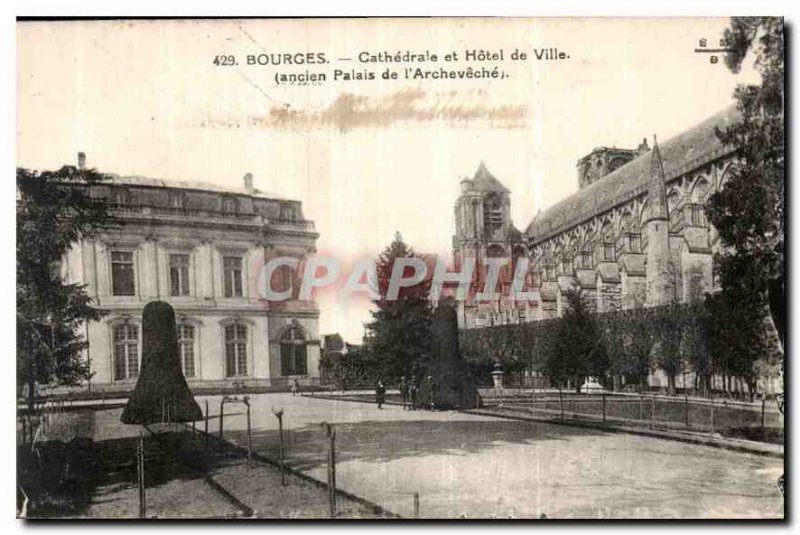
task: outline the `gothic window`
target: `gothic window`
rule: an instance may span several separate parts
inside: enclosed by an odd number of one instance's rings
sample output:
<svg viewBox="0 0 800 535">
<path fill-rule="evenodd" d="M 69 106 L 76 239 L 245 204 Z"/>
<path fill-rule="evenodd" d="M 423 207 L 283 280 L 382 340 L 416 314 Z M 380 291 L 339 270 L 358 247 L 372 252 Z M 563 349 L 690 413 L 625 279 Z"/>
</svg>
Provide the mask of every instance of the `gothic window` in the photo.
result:
<svg viewBox="0 0 800 535">
<path fill-rule="evenodd" d="M 179 355 L 184 376 L 188 378 L 195 377 L 195 329 L 192 325 L 184 324 L 177 325 L 177 336 Z"/>
<path fill-rule="evenodd" d="M 224 297 L 243 297 L 242 271 L 242 258 L 237 256 L 227 256 L 223 258 Z"/>
<path fill-rule="evenodd" d="M 137 378 L 139 370 L 139 343 L 138 328 L 135 324 L 129 323 L 123 323 L 112 328 L 113 340 L 114 380 L 118 381 L 123 380 Z"/>
<path fill-rule="evenodd" d="M 603 244 L 603 250 L 602 258 L 604 262 L 612 262 L 616 260 L 615 243 L 607 237 Z"/>
<path fill-rule="evenodd" d="M 573 264 L 571 259 L 567 257 L 564 257 L 559 264 L 559 274 L 565 276 L 569 276 L 573 275 Z"/>
<path fill-rule="evenodd" d="M 581 251 L 576 257 L 576 265 L 578 269 L 593 269 L 593 253 L 590 251 Z"/>
<path fill-rule="evenodd" d="M 189 264 L 190 260 L 188 254 L 169 254 L 170 296 L 187 296 L 190 294 L 189 289 Z"/>
<path fill-rule="evenodd" d="M 135 295 L 135 277 L 133 253 L 129 251 L 112 251 L 111 257 L 112 293 L 116 296 L 131 296 Z"/>
<path fill-rule="evenodd" d="M 292 327 L 284 332 L 280 339 L 281 369 L 281 376 L 302 375 L 307 375 L 307 359 L 306 340 L 304 335 L 300 328 L 296 327 Z"/>
<path fill-rule="evenodd" d="M 690 215 L 691 225 L 694 226 L 704 227 L 707 226 L 706 223 L 705 209 L 704 205 L 700 204 L 691 204 L 690 207 Z"/>
<path fill-rule="evenodd" d="M 247 368 L 247 326 L 240 324 L 233 324 L 225 327 L 224 332 L 226 371 L 226 377 L 244 376 L 248 375 Z"/>
<path fill-rule="evenodd" d="M 641 253 L 641 235 L 638 233 L 627 233 L 626 236 L 626 251 L 630 253 Z"/>
</svg>

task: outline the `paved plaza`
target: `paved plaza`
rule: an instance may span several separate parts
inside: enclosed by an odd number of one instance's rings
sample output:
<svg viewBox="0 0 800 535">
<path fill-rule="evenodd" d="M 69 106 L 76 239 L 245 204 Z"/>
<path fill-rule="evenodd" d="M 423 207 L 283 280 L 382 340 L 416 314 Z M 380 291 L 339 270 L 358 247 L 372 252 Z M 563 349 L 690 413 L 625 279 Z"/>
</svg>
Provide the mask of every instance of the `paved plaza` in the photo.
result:
<svg viewBox="0 0 800 535">
<path fill-rule="evenodd" d="M 283 407 L 288 464 L 319 479 L 326 479 L 326 441 L 322 421 L 336 424 L 337 486 L 404 516 L 413 514 L 413 493 L 419 493 L 421 517 L 538 517 L 543 513 L 552 518 L 778 518 L 783 517 L 782 499 L 775 482 L 783 471 L 783 460 L 672 441 L 546 423 L 526 422 L 454 412 L 404 411 L 398 406 L 386 406 L 380 411 L 375 405 L 284 394 L 251 395 L 254 448 L 268 457 L 278 459 L 278 421 L 270 409 Z M 225 405 L 225 438 L 246 447 L 244 405 Z M 210 431 L 218 430 L 220 396 L 199 399 L 209 401 Z"/>
</svg>

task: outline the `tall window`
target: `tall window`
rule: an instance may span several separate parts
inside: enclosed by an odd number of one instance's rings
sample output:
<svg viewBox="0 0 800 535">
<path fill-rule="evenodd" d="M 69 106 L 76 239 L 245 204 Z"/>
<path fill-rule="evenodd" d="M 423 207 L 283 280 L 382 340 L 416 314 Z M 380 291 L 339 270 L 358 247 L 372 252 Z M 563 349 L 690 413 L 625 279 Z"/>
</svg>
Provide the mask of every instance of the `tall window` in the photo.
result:
<svg viewBox="0 0 800 535">
<path fill-rule="evenodd" d="M 292 327 L 283 334 L 281 338 L 281 373 L 283 376 L 296 375 L 307 375 L 307 361 L 306 342 L 305 337 L 299 328 Z"/>
<path fill-rule="evenodd" d="M 554 281 L 557 279 L 556 270 L 556 266 L 553 264 L 548 264 L 545 268 L 545 276 L 546 280 L 550 281 Z"/>
<path fill-rule="evenodd" d="M 222 209 L 223 213 L 228 214 L 236 214 L 238 208 L 238 204 L 236 199 L 232 197 L 228 196 L 224 196 L 222 199 Z"/>
<path fill-rule="evenodd" d="M 240 324 L 227 325 L 224 331 L 225 339 L 226 373 L 226 377 L 245 376 L 248 374 L 247 369 L 247 326 Z"/>
<path fill-rule="evenodd" d="M 132 324 L 124 323 L 113 328 L 114 362 L 114 380 L 122 380 L 134 378 L 138 376 L 139 366 L 139 348 L 138 327 Z"/>
<path fill-rule="evenodd" d="M 576 257 L 576 262 L 578 269 L 592 269 L 593 265 L 593 253 L 590 251 L 581 251 Z"/>
<path fill-rule="evenodd" d="M 112 289 L 113 295 L 126 296 L 130 296 L 135 295 L 135 279 L 134 270 L 133 253 L 124 251 L 115 251 L 111 253 Z"/>
<path fill-rule="evenodd" d="M 189 296 L 189 254 L 170 254 L 169 259 L 170 291 L 170 296 Z"/>
<path fill-rule="evenodd" d="M 694 226 L 700 226 L 702 227 L 706 226 L 706 221 L 704 205 L 700 204 L 691 204 L 691 224 Z"/>
<path fill-rule="evenodd" d="M 242 280 L 242 261 L 241 257 L 223 257 L 224 297 L 240 297 L 243 295 Z"/>
<path fill-rule="evenodd" d="M 603 261 L 612 262 L 616 260 L 615 249 L 615 243 L 612 241 L 605 241 L 603 244 Z"/>
<path fill-rule="evenodd" d="M 633 253 L 641 253 L 641 235 L 638 233 L 629 233 L 626 235 L 627 247 L 628 252 Z"/>
<path fill-rule="evenodd" d="M 188 378 L 195 377 L 195 327 L 185 324 L 179 324 L 177 327 L 177 335 L 179 354 L 180 359 L 184 376 Z"/>
</svg>

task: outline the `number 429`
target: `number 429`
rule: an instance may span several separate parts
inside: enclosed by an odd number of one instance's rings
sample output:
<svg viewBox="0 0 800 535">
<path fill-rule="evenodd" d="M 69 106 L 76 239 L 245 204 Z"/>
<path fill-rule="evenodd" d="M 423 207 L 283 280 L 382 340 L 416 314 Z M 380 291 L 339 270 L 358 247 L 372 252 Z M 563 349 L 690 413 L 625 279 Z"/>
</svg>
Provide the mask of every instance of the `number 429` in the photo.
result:
<svg viewBox="0 0 800 535">
<path fill-rule="evenodd" d="M 212 63 L 216 66 L 232 66 L 237 65 L 237 63 L 234 55 L 216 55 Z"/>
</svg>

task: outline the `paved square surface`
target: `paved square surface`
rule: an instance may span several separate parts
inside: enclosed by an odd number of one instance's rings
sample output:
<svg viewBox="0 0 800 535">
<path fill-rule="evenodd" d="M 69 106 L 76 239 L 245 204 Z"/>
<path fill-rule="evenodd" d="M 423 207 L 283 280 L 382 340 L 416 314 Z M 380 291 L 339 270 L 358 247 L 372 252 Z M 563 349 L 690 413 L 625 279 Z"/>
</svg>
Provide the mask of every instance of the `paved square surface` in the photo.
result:
<svg viewBox="0 0 800 535">
<path fill-rule="evenodd" d="M 336 425 L 337 486 L 405 516 L 413 514 L 413 492 L 420 494 L 421 517 L 537 517 L 542 513 L 557 518 L 779 518 L 783 515 L 782 500 L 775 481 L 783 471 L 783 460 L 683 443 L 544 423 L 523 422 L 452 412 L 407 411 L 395 405 L 378 410 L 375 405 L 278 394 L 251 396 L 254 448 L 272 458 L 278 459 L 278 423 L 270 409 L 283 407 L 288 464 L 324 481 L 326 474 L 325 420 Z M 225 438 L 246 446 L 244 405 L 225 405 Z M 200 404 L 209 399 L 210 430 L 218 431 L 219 397 L 199 398 Z"/>
</svg>

